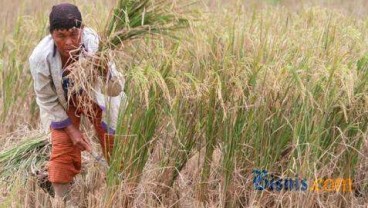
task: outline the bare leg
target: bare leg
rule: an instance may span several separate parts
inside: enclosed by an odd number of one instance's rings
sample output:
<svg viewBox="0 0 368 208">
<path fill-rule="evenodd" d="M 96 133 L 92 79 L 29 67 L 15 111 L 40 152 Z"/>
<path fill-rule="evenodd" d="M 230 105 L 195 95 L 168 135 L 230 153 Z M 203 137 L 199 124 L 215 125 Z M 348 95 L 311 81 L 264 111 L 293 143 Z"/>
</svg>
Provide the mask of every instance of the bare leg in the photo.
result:
<svg viewBox="0 0 368 208">
<path fill-rule="evenodd" d="M 52 183 L 55 193 L 55 197 L 66 199 L 67 196 L 71 186 L 69 183 Z"/>
</svg>

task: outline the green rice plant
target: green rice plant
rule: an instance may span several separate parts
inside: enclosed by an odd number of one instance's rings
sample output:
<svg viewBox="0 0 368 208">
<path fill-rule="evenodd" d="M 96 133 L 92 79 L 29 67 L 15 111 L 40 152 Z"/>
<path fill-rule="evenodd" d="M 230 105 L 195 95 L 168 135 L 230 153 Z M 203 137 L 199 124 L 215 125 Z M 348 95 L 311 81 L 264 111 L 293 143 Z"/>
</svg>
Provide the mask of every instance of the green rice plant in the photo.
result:
<svg viewBox="0 0 368 208">
<path fill-rule="evenodd" d="M 203 128 L 201 124 L 203 123 L 203 106 L 198 100 L 176 99 L 168 113 L 169 118 L 172 130 L 171 144 L 166 144 L 169 146 L 168 153 L 160 163 L 162 170 L 161 174 L 159 175 L 157 179 L 159 191 L 157 191 L 162 197 L 173 187 L 176 180 L 192 155 L 200 148 L 203 132 L 199 130 Z"/>
<path fill-rule="evenodd" d="M 137 73 L 139 69 L 135 69 L 131 77 L 128 78 L 128 82 L 136 83 L 136 88 L 130 87 L 126 87 L 128 99 L 126 109 L 120 114 L 119 119 L 120 121 L 117 130 L 116 135 L 118 143 L 117 143 L 110 172 L 111 183 L 114 184 L 113 180 L 118 179 L 113 177 L 114 173 L 119 173 L 119 170 L 123 170 L 124 177 L 135 183 L 139 182 L 142 171 L 148 157 L 149 144 L 152 139 L 157 127 L 163 105 L 162 98 L 163 91 L 160 86 L 165 83 L 160 83 L 164 75 L 150 66 L 145 67 L 147 68 L 140 69 L 143 74 Z M 133 96 L 132 92 L 140 92 L 148 96 Z"/>
<path fill-rule="evenodd" d="M 218 142 L 219 133 L 222 131 L 221 125 L 223 121 L 223 111 L 220 110 L 220 106 L 217 95 L 218 91 L 222 89 L 218 87 L 221 83 L 217 74 L 214 72 L 210 90 L 209 95 L 209 99 L 205 106 L 205 117 L 206 119 L 204 128 L 205 136 L 205 148 L 204 163 L 203 168 L 201 172 L 201 180 L 199 190 L 200 195 L 199 198 L 202 202 L 208 200 L 207 191 L 207 185 L 210 174 L 213 155 L 214 150 Z"/>
</svg>

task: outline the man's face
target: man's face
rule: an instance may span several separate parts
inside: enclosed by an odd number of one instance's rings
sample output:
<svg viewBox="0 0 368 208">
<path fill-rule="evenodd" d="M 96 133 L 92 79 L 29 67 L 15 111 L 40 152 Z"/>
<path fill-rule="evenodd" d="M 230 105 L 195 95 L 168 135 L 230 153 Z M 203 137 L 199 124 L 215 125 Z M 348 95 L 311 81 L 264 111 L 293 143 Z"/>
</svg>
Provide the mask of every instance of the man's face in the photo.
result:
<svg viewBox="0 0 368 208">
<path fill-rule="evenodd" d="M 80 47 L 81 44 L 82 28 L 73 28 L 69 29 L 66 29 L 54 30 L 51 35 L 61 56 L 68 58 L 72 56 L 77 55 L 78 51 L 79 50 L 75 50 Z"/>
</svg>

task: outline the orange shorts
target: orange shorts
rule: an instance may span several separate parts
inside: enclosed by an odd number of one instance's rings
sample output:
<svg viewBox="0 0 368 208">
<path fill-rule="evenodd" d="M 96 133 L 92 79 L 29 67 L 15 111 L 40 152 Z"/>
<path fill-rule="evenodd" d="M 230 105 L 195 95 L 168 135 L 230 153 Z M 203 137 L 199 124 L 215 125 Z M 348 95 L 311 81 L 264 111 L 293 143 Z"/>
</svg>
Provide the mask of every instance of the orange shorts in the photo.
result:
<svg viewBox="0 0 368 208">
<path fill-rule="evenodd" d="M 48 169 L 49 181 L 55 183 L 67 183 L 72 182 L 74 176 L 80 173 L 81 167 L 81 152 L 78 148 L 74 146 L 70 138 L 64 129 L 51 129 L 51 135 L 52 147 L 50 160 L 48 165 Z M 106 159 L 109 160 L 109 153 L 111 153 L 113 147 L 114 137 L 113 135 L 107 133 L 102 124 L 102 110 L 98 105 L 94 103 L 92 112 L 86 112 L 85 110 L 77 108 L 73 103 L 74 102 L 69 102 L 69 106 L 67 112 L 67 114 L 72 122 L 73 125 L 79 129 L 81 116 L 82 114 L 86 116 L 90 121 L 93 125 L 102 148 Z"/>
</svg>

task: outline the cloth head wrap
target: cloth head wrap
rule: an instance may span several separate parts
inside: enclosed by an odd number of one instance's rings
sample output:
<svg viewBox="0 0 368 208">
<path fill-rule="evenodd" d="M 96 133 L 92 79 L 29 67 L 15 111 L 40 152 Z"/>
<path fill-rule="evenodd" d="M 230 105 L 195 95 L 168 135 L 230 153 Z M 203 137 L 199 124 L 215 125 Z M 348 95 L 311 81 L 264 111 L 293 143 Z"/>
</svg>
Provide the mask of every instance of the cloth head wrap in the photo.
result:
<svg viewBox="0 0 368 208">
<path fill-rule="evenodd" d="M 66 3 L 62 3 L 52 7 L 52 10 L 49 16 L 49 21 L 50 27 L 49 29 L 51 34 L 54 30 L 63 29 L 70 29 L 74 27 L 79 28 L 82 26 L 82 17 L 78 7 L 72 4 Z"/>
</svg>

